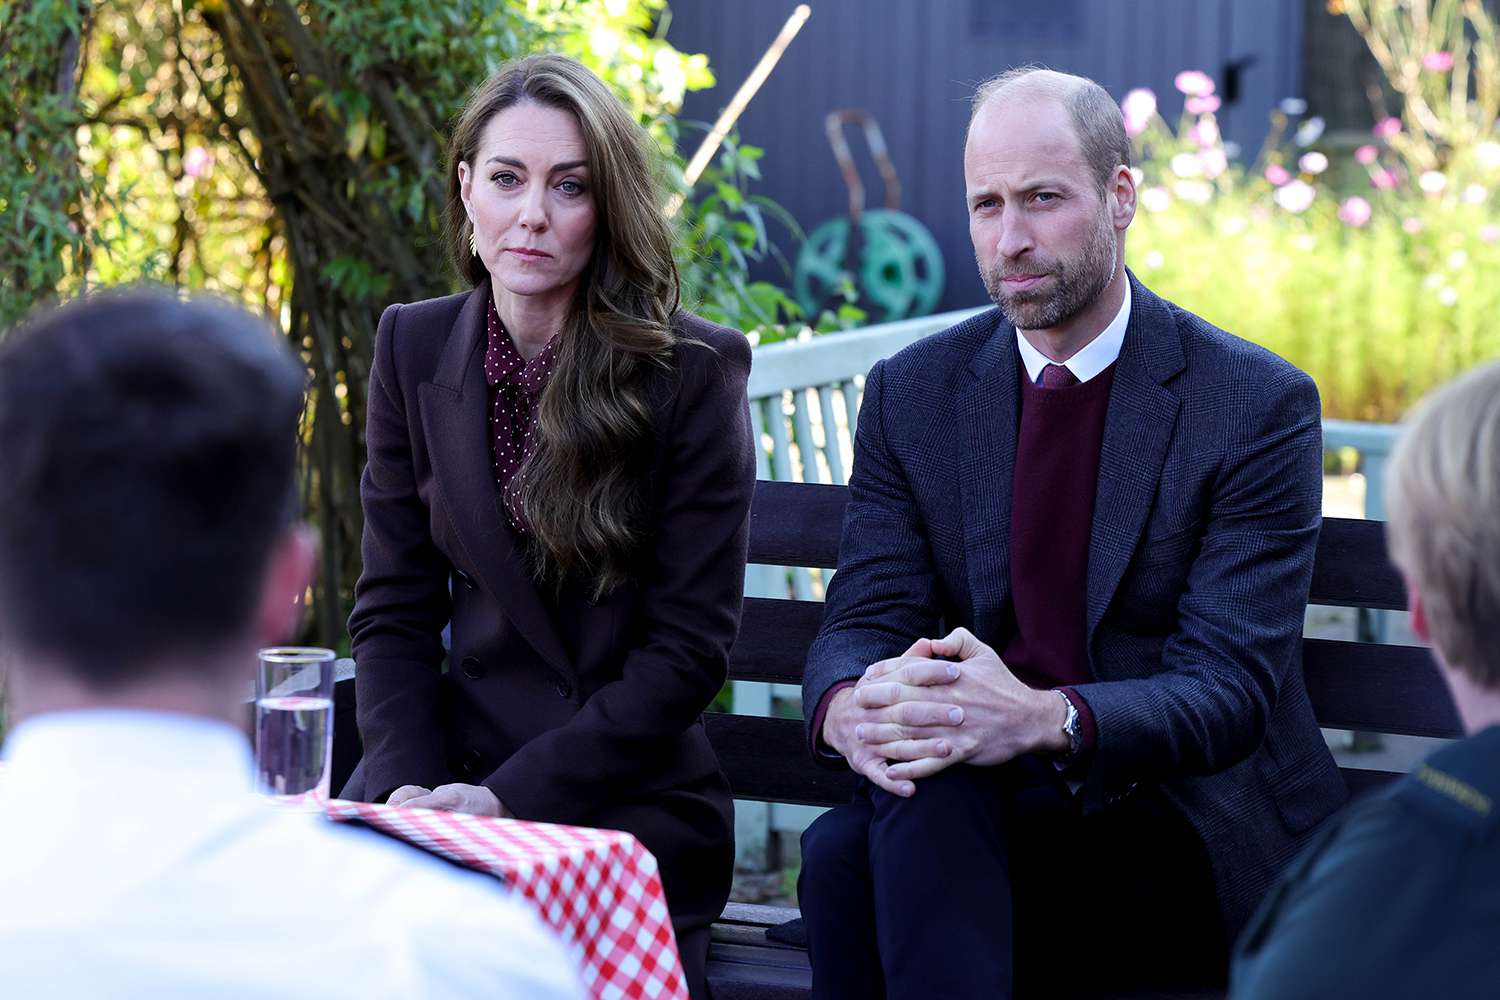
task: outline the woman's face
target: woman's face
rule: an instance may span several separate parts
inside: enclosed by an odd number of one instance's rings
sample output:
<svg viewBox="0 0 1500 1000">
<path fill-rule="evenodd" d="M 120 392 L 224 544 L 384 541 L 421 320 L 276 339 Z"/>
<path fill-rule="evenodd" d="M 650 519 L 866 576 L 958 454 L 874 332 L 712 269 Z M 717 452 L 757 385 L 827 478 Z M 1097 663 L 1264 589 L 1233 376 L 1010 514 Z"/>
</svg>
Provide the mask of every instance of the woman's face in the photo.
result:
<svg viewBox="0 0 1500 1000">
<path fill-rule="evenodd" d="M 572 113 L 533 103 L 520 103 L 495 114 L 484 128 L 473 162 L 458 164 L 462 198 L 474 227 L 478 253 L 497 288 L 518 296 L 570 299 L 592 254 L 596 223 L 596 208 L 582 133 Z"/>
</svg>

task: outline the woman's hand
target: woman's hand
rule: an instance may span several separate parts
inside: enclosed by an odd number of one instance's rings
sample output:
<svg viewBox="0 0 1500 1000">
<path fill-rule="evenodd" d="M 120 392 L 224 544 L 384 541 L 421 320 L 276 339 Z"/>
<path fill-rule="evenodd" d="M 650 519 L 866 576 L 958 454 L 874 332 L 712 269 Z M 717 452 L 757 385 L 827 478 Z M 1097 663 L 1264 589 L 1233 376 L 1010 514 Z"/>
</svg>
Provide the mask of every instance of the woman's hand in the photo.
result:
<svg viewBox="0 0 1500 1000">
<path fill-rule="evenodd" d="M 469 784 L 453 783 L 439 786 L 431 792 L 412 786 L 404 786 L 391 796 L 389 802 L 409 808 L 421 808 L 461 812 L 490 817 L 507 818 L 512 815 L 489 788 Z M 397 795 L 409 788 L 425 793 L 403 798 L 400 802 L 396 802 Z"/>
<path fill-rule="evenodd" d="M 426 787 L 408 784 L 398 787 L 386 800 L 386 805 L 397 806 L 402 806 L 412 799 L 431 794 L 431 790 Z"/>
</svg>

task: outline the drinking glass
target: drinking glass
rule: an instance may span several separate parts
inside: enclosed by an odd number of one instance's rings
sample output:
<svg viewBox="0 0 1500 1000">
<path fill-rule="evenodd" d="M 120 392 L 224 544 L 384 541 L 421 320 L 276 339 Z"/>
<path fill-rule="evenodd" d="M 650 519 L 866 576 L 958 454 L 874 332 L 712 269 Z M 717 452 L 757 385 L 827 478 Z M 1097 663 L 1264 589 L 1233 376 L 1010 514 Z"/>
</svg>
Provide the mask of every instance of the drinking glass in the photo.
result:
<svg viewBox="0 0 1500 1000">
<path fill-rule="evenodd" d="M 320 810 L 329 799 L 331 766 L 335 653 L 328 649 L 308 647 L 273 647 L 260 650 L 256 686 L 256 765 L 260 790 L 282 804 Z"/>
</svg>

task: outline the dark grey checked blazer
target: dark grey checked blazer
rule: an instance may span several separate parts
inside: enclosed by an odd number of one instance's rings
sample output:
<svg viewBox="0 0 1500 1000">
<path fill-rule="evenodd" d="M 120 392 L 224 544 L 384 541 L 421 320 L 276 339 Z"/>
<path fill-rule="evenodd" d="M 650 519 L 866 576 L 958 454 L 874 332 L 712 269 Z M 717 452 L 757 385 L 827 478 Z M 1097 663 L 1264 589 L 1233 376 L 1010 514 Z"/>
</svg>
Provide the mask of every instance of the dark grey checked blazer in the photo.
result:
<svg viewBox="0 0 1500 1000">
<path fill-rule="evenodd" d="M 1083 790 L 1085 809 L 1101 808 L 1143 785 L 1157 785 L 1198 830 L 1212 860 L 1226 926 L 1232 934 L 1314 826 L 1342 803 L 1346 790 L 1314 720 L 1301 672 L 1300 639 L 1321 515 L 1321 431 L 1318 393 L 1312 379 L 1268 351 L 1227 334 L 1150 292 L 1132 276 L 1132 308 L 1107 413 L 1090 541 L 1087 612 L 1088 646 L 1094 681 L 1078 688 L 1098 721 L 1098 751 Z M 839 565 L 829 588 L 824 626 L 809 653 L 803 692 L 809 715 L 834 683 L 858 677 L 869 663 L 902 653 L 913 639 L 962 624 L 998 650 L 1012 631 L 1008 538 L 1018 422 L 1018 357 L 1014 327 L 992 310 L 911 346 L 872 368 L 866 383 Z"/>
</svg>

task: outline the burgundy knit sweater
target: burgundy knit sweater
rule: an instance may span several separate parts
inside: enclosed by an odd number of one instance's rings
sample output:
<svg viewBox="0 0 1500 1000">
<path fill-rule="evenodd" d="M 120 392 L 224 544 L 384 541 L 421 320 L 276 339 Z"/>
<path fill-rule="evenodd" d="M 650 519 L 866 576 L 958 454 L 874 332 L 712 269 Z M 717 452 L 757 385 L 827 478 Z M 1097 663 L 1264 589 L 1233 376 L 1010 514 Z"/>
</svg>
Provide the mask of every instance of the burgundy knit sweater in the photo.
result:
<svg viewBox="0 0 1500 1000">
<path fill-rule="evenodd" d="M 1016 630 L 999 655 L 1020 680 L 1035 688 L 1063 688 L 1092 680 L 1087 654 L 1086 631 L 1088 553 L 1102 437 L 1114 371 L 1113 365 L 1085 383 L 1051 389 L 1035 385 L 1020 366 L 1020 422 L 1014 471 L 1009 545 L 1011 590 Z M 1096 739 L 1092 715 L 1082 697 L 1067 691 L 1081 715 L 1084 749 L 1091 749 Z"/>
</svg>

